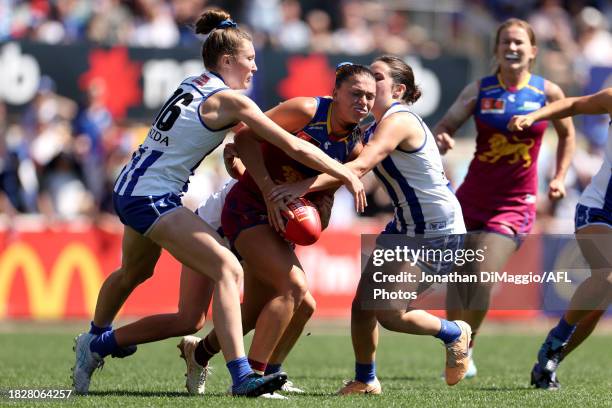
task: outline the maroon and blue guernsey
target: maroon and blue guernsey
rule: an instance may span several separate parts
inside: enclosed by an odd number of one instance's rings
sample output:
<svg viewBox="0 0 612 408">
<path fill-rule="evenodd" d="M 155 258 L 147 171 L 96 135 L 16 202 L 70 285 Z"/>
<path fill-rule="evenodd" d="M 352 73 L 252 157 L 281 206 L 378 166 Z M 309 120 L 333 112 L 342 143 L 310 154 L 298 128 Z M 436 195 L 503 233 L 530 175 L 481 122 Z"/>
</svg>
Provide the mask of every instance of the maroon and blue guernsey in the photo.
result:
<svg viewBox="0 0 612 408">
<path fill-rule="evenodd" d="M 537 190 L 537 160 L 543 135 L 547 125 L 547 121 L 536 122 L 528 129 L 518 132 L 509 131 L 506 126 L 513 115 L 523 115 L 539 109 L 547 103 L 544 89 L 545 79 L 539 76 L 531 75 L 517 87 L 507 87 L 498 76 L 494 75 L 481 79 L 474 115 L 477 131 L 476 150 L 464 182 L 458 190 L 457 195 L 463 206 L 473 204 L 478 207 L 500 210 L 522 204 L 533 204 Z"/>
</svg>

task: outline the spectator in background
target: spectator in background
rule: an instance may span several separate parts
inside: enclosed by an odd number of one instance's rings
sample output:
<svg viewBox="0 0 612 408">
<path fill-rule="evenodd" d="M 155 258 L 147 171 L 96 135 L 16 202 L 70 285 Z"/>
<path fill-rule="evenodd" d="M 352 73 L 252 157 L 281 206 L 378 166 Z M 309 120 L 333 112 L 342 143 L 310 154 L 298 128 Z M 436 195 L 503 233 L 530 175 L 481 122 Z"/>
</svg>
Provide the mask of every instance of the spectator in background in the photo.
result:
<svg viewBox="0 0 612 408">
<path fill-rule="evenodd" d="M 162 48 L 170 48 L 176 46 L 179 41 L 179 31 L 170 12 L 169 6 L 162 0 L 137 0 L 138 9 L 142 14 L 142 19 L 136 22 L 135 29 L 130 43 L 135 46 Z"/>
<path fill-rule="evenodd" d="M 112 117 L 104 103 L 106 91 L 104 81 L 94 80 L 88 85 L 86 104 L 80 107 L 73 124 L 73 132 L 74 136 L 73 147 L 74 159 L 78 161 L 80 165 L 84 182 L 93 195 L 96 205 L 102 201 L 104 193 L 104 157 L 102 143 L 104 135 L 112 125 Z"/>
<path fill-rule="evenodd" d="M 106 45 L 128 45 L 133 29 L 133 17 L 129 9 L 119 0 L 101 0 L 94 3 L 92 16 L 87 29 L 87 39 L 93 42 Z"/>
<path fill-rule="evenodd" d="M 281 5 L 282 22 L 277 28 L 275 32 L 275 37 L 277 45 L 284 50 L 292 52 L 298 52 L 307 50 L 310 44 L 310 37 L 311 33 L 308 26 L 301 18 L 302 9 L 299 2 L 295 0 L 282 0 Z"/>
<path fill-rule="evenodd" d="M 310 51 L 317 53 L 331 53 L 335 52 L 333 36 L 331 29 L 331 19 L 328 13 L 319 9 L 313 9 L 305 17 L 311 32 L 310 43 Z"/>
<path fill-rule="evenodd" d="M 51 224 L 57 221 L 68 220 L 72 220 L 82 215 L 86 215 L 91 216 L 94 205 L 93 197 L 84 184 L 81 169 L 76 159 L 70 152 L 62 151 L 52 159 L 42 168 L 41 185 L 39 197 L 39 206 L 41 213 L 45 215 L 48 220 Z"/>
<path fill-rule="evenodd" d="M 381 19 L 371 29 L 376 45 L 376 49 L 384 53 L 389 53 L 399 55 L 406 55 L 412 51 L 412 46 L 409 40 L 408 31 L 408 18 L 406 14 L 398 11 L 393 11 L 388 14 L 384 13 Z"/>
<path fill-rule="evenodd" d="M 572 68 L 570 63 L 576 53 L 577 47 L 573 37 L 571 21 L 569 14 L 562 6 L 560 0 L 544 0 L 537 11 L 531 14 L 528 21 L 532 26 L 536 36 L 539 40 L 539 47 L 543 69 L 551 80 L 566 89 L 570 86 L 573 78 Z"/>
<path fill-rule="evenodd" d="M 333 34 L 335 48 L 347 54 L 358 55 L 368 54 L 374 51 L 375 44 L 372 35 L 365 18 L 365 12 L 363 2 L 351 1 L 342 4 L 341 12 L 343 20 L 341 28 Z"/>
<path fill-rule="evenodd" d="M 585 7 L 577 17 L 579 56 L 580 59 L 590 66 L 612 66 L 612 35 L 608 30 L 610 25 L 601 12 L 592 7 Z"/>
<path fill-rule="evenodd" d="M 175 23 L 177 26 L 179 33 L 179 45 L 186 46 L 192 46 L 199 45 L 200 41 L 193 31 L 193 25 L 198 18 L 205 4 L 205 0 L 172 0 L 171 2 Z"/>
</svg>

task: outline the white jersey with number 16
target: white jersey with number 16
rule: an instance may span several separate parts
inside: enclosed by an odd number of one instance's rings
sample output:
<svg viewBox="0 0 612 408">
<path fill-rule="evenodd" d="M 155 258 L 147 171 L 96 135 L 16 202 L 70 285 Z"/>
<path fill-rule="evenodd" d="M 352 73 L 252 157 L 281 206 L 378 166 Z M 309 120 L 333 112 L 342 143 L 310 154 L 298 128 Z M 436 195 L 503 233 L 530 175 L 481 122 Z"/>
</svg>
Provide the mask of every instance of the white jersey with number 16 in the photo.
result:
<svg viewBox="0 0 612 408">
<path fill-rule="evenodd" d="M 141 145 L 121 172 L 115 184 L 114 192 L 122 196 L 139 196 L 160 195 L 168 193 L 182 194 L 186 191 L 189 178 L 204 158 L 222 143 L 231 125 L 221 129 L 210 129 L 201 118 L 199 111 L 200 105 L 206 101 L 208 97 L 220 91 L 230 89 L 217 74 L 205 71 L 199 76 L 186 78 L 174 93 L 165 103 L 154 120 L 145 141 Z"/>
</svg>

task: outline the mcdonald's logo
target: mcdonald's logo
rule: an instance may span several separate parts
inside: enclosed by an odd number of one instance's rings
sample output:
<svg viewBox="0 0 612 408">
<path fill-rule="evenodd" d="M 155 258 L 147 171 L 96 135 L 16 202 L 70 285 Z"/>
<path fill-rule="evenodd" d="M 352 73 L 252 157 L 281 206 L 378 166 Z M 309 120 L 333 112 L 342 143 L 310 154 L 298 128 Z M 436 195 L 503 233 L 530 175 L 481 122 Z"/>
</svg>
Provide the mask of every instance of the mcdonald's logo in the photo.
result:
<svg viewBox="0 0 612 408">
<path fill-rule="evenodd" d="M 49 275 L 45 273 L 39 254 L 29 245 L 22 242 L 18 242 L 10 245 L 0 256 L 0 319 L 6 317 L 8 312 L 8 301 L 12 284 L 18 271 L 22 271 L 26 286 L 31 317 L 38 319 L 58 319 L 64 317 L 69 287 L 73 273 L 79 273 L 86 308 L 90 313 L 94 312 L 98 293 L 103 281 L 103 275 L 97 258 L 88 247 L 80 243 L 73 242 L 64 247 L 55 261 Z"/>
</svg>

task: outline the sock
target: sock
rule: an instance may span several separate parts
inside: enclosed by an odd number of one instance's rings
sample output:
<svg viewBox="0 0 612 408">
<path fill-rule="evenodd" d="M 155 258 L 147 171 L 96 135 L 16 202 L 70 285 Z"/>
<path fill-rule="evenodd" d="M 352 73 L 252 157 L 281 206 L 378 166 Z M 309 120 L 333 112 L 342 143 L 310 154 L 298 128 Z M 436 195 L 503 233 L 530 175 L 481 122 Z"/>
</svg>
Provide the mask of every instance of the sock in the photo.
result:
<svg viewBox="0 0 612 408">
<path fill-rule="evenodd" d="M 267 364 L 264 375 L 274 374 L 277 373 L 281 371 L 281 364 Z"/>
<path fill-rule="evenodd" d="M 253 360 L 249 358 L 248 361 L 254 373 L 258 374 L 259 375 L 264 375 L 266 368 L 267 364 L 254 360 Z"/>
<path fill-rule="evenodd" d="M 220 351 L 215 349 L 211 344 L 208 336 L 200 341 L 196 347 L 194 353 L 194 357 L 197 363 L 202 366 L 206 366 L 212 357 Z"/>
<path fill-rule="evenodd" d="M 90 350 L 97 353 L 100 357 L 104 358 L 118 348 L 118 346 L 115 338 L 115 334 L 114 330 L 110 330 L 103 333 L 90 342 Z"/>
<path fill-rule="evenodd" d="M 562 317 L 559 322 L 550 332 L 551 334 L 563 343 L 567 342 L 573 333 L 577 325 L 571 325 Z"/>
<path fill-rule="evenodd" d="M 376 377 L 376 366 L 375 362 L 369 363 L 364 364 L 356 362 L 355 365 L 355 380 L 368 384 L 373 381 Z"/>
<path fill-rule="evenodd" d="M 245 381 L 253 372 L 245 355 L 227 363 L 226 365 L 231 375 L 234 388 L 237 387 Z"/>
<path fill-rule="evenodd" d="M 441 327 L 440 331 L 437 335 L 433 336 L 440 339 L 446 344 L 451 344 L 459 338 L 461 334 L 461 330 L 459 326 L 455 322 L 446 320 L 444 319 L 440 319 L 441 323 Z"/>
<path fill-rule="evenodd" d="M 112 325 L 111 325 L 104 327 L 99 327 L 95 325 L 93 321 L 91 321 L 89 334 L 99 335 L 103 334 L 105 332 L 112 330 Z"/>
</svg>

